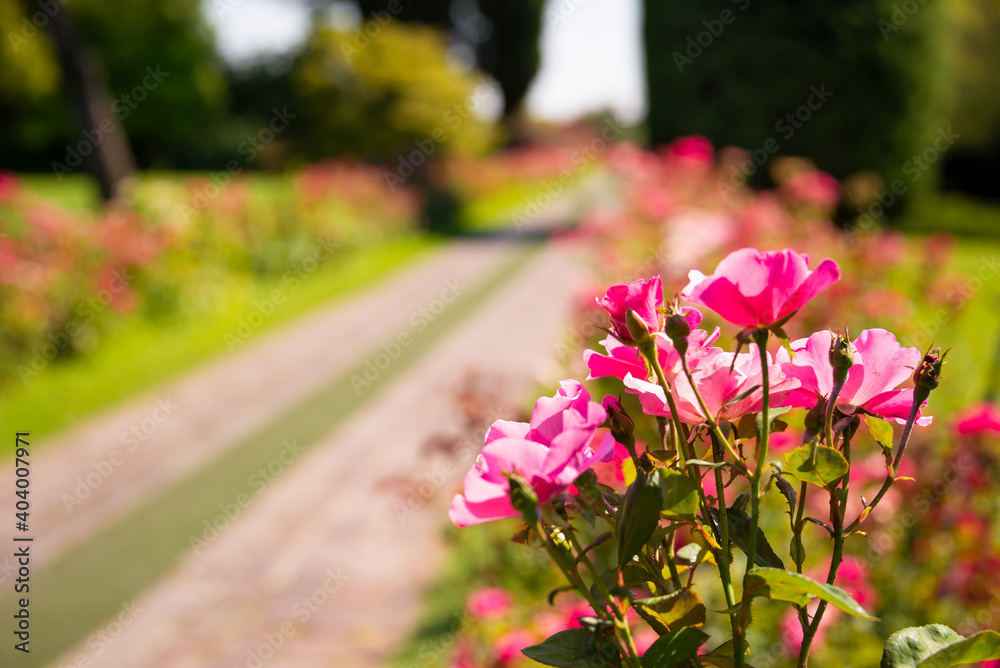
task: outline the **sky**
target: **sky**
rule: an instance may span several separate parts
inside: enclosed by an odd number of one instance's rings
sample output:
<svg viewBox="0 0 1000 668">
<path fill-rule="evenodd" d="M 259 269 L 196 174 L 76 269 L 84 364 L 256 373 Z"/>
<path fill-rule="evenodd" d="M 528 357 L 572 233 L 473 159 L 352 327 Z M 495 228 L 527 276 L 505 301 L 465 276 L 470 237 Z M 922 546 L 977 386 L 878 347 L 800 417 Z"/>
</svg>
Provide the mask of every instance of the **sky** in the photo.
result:
<svg viewBox="0 0 1000 668">
<path fill-rule="evenodd" d="M 610 109 L 627 122 L 640 120 L 645 115 L 645 96 L 641 44 L 641 0 L 547 0 L 541 42 L 541 66 L 525 101 L 530 115 L 543 120 L 568 121 L 592 111 Z M 309 16 L 304 7 L 293 0 L 205 0 L 205 14 L 216 32 L 223 56 L 235 64 L 257 56 L 287 51 L 301 42 L 309 28 Z"/>
</svg>

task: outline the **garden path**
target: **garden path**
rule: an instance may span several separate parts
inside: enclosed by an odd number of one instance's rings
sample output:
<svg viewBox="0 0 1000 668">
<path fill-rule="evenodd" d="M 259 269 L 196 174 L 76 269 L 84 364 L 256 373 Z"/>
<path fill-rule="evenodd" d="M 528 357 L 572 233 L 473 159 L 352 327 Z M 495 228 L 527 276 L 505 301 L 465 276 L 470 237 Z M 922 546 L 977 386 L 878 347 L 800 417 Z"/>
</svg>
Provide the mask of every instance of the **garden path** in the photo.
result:
<svg viewBox="0 0 1000 668">
<path fill-rule="evenodd" d="M 553 348 L 566 329 L 573 283 L 579 272 L 571 250 L 549 243 L 413 362 L 306 452 L 281 463 L 284 471 L 242 507 L 239 516 L 195 553 L 191 551 L 135 600 L 136 613 L 121 630 L 110 621 L 118 637 L 96 650 L 92 640 L 79 643 L 51 665 L 68 665 L 83 656 L 94 666 L 297 666 L 376 666 L 390 656 L 416 623 L 423 591 L 432 581 L 443 550 L 439 535 L 447 503 L 482 443 L 461 442 L 455 449 L 427 447 L 458 434 L 454 425 L 462 420 L 451 399 L 473 370 L 503 388 L 503 396 L 522 396 L 536 381 L 554 382 Z M 441 299 L 448 285 L 475 285 L 519 251 L 516 241 L 457 242 L 366 294 L 265 337 L 235 355 L 115 412 L 114 416 L 81 428 L 63 448 L 48 447 L 45 461 L 40 454 L 35 470 L 65 469 L 46 482 L 47 524 L 39 524 L 38 551 L 64 550 L 219 453 L 230 443 L 334 377 L 356 368 L 359 359 L 412 328 L 411 315 Z M 151 415 L 158 399 L 171 398 L 179 406 L 67 521 L 61 493 L 120 442 L 121 435 Z M 486 412 L 503 412 L 498 404 Z"/>
<path fill-rule="evenodd" d="M 459 242 L 445 246 L 370 290 L 312 314 L 285 327 L 250 338 L 246 345 L 194 372 L 150 391 L 53 439 L 34 455 L 32 479 L 32 527 L 37 547 L 34 568 L 40 568 L 185 477 L 314 392 L 326 382 L 351 370 L 380 341 L 387 341 L 408 328 L 411 315 L 453 289 L 478 284 L 513 253 L 512 245 Z M 13 474 L 5 461 L 4 479 Z"/>
</svg>

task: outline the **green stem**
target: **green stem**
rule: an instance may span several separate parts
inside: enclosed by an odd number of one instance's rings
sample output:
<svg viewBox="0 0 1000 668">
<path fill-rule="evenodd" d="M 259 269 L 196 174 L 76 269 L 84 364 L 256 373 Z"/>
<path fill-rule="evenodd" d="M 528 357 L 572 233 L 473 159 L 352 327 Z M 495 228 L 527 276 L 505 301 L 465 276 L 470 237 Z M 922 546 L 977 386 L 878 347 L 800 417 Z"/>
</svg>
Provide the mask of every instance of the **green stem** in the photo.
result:
<svg viewBox="0 0 1000 668">
<path fill-rule="evenodd" d="M 843 492 L 842 497 L 838 502 L 836 491 L 838 484 L 830 488 L 830 509 L 834 535 L 833 553 L 826 583 L 834 586 L 838 571 L 843 559 L 843 550 L 845 538 L 844 522 L 846 511 L 850 477 L 849 473 L 844 477 L 839 485 Z M 799 657 L 799 667 L 805 668 L 812 641 L 818 631 L 818 627 L 827 608 L 827 601 L 820 601 L 810 624 L 805 630 Z M 849 466 L 851 459 L 851 444 L 848 435 L 851 431 L 845 430 L 843 436 L 844 454 Z"/>
<path fill-rule="evenodd" d="M 576 570 L 575 565 L 566 563 L 565 557 L 554 544 L 551 537 L 544 529 L 540 521 L 536 521 L 533 526 L 550 556 L 563 573 L 569 582 L 591 606 L 598 614 L 602 609 L 607 616 L 607 607 L 611 608 L 616 628 L 620 629 L 623 616 L 613 604 L 613 599 L 610 593 L 599 576 L 594 578 L 606 599 L 606 603 L 602 606 L 594 599 L 582 578 Z M 636 650 L 630 634 L 626 643 L 621 647 L 632 668 L 641 668 Z M 571 530 L 566 533 L 579 554 L 583 554 L 583 561 L 596 572 L 593 565 L 582 551 Z"/>
<path fill-rule="evenodd" d="M 744 633 L 736 607 L 736 597 L 730 567 L 730 547 L 728 517 L 725 499 L 721 467 L 716 467 L 714 471 L 721 537 L 721 549 L 719 554 L 715 555 L 725 598 L 730 613 L 730 621 L 733 637 L 734 657 L 738 668 L 745 666 Z M 734 466 L 742 461 L 715 420 L 699 391 L 690 371 L 685 355 L 681 355 L 682 370 L 700 405 L 713 436 L 713 459 L 717 462 L 724 461 L 724 456 L 718 449 L 728 450 L 734 458 Z M 712 516 L 699 477 L 696 484 L 701 498 L 703 516 L 707 520 Z M 661 383 L 669 396 L 669 390 L 661 370 L 657 373 Z"/>
<path fill-rule="evenodd" d="M 759 330 L 765 332 L 755 337 L 758 346 L 762 371 L 762 402 L 761 417 L 762 421 L 760 438 L 758 444 L 754 471 L 751 477 L 751 504 L 749 545 L 746 574 L 754 567 L 755 563 L 757 532 L 759 521 L 760 484 L 768 453 L 770 423 L 769 412 L 770 389 L 766 347 L 768 330 Z"/>
<path fill-rule="evenodd" d="M 567 534 L 571 544 L 578 555 L 578 560 L 584 564 L 601 592 L 614 612 L 616 619 L 616 627 L 624 639 L 624 644 L 629 654 L 630 664 L 636 666 L 640 666 L 639 653 L 635 645 L 626 617 L 627 600 L 620 609 L 615 599 L 610 592 L 593 563 L 584 551 L 573 531 L 568 531 Z"/>
<path fill-rule="evenodd" d="M 827 579 L 827 584 L 831 585 L 835 583 L 838 570 L 842 562 L 844 539 L 843 515 L 836 500 L 836 496 L 833 489 L 830 490 L 831 497 L 830 501 L 834 532 L 834 542 L 833 553 Z M 827 607 L 827 601 L 821 600 L 809 626 L 806 630 L 800 650 L 798 666 L 804 668 L 807 664 L 811 644 Z"/>
<path fill-rule="evenodd" d="M 808 483 L 801 483 L 795 519 L 794 517 L 792 529 L 796 535 L 801 536 L 804 526 L 804 513 L 807 493 L 808 491 Z M 796 561 L 797 573 L 802 573 L 802 562 Z"/>
<path fill-rule="evenodd" d="M 666 563 L 670 573 L 671 580 L 677 591 L 683 588 L 675 562 L 675 533 L 669 535 L 665 540 L 667 547 Z"/>
<path fill-rule="evenodd" d="M 721 546 L 721 554 L 715 556 L 717 562 L 727 607 L 730 611 L 730 621 L 733 637 L 734 657 L 736 661 L 736 665 L 742 668 L 745 664 L 744 636 L 736 605 L 736 597 L 729 562 L 731 551 L 728 518 L 724 492 L 722 471 L 720 467 L 714 469 L 718 509 L 720 520 Z M 719 453 L 717 460 L 723 459 Z M 713 455 L 717 452 L 713 447 Z"/>
<path fill-rule="evenodd" d="M 685 465 L 689 458 L 686 452 L 687 440 L 687 433 L 680 419 L 670 386 L 659 362 L 655 346 L 640 346 L 640 351 L 653 370 L 659 384 L 663 390 L 675 425 L 674 431 L 679 433 L 678 454 L 683 472 L 689 476 L 697 489 L 703 516 L 709 522 L 711 515 L 700 476 L 693 468 Z M 720 506 L 720 523 L 725 541 L 721 553 L 715 555 L 728 608 L 732 610 L 737 605 L 729 566 L 728 537 L 728 522 L 722 490 L 720 469 L 716 469 L 717 489 Z M 680 355 L 683 371 L 697 398 L 711 430 L 734 458 L 734 465 L 739 465 L 742 461 L 711 415 L 692 378 L 686 359 L 686 354 Z M 737 668 L 743 668 L 745 664 L 745 654 L 743 650 L 743 635 L 737 614 L 734 610 L 730 615 Z"/>
<path fill-rule="evenodd" d="M 876 496 L 866 508 L 869 514 L 878 504 L 892 485 L 901 462 L 921 405 L 926 398 L 915 396 L 904 430 L 901 437 L 899 446 L 891 468 L 888 472 L 885 480 Z M 853 533 L 867 515 L 863 512 L 846 529 L 847 534 Z"/>
<path fill-rule="evenodd" d="M 808 487 L 808 483 L 801 483 L 796 511 L 792 521 L 793 538 L 804 551 L 801 535 L 804 527 L 804 512 Z M 805 606 L 798 607 L 798 616 L 804 637 L 809 625 L 809 620 Z M 804 552 L 801 560 L 796 559 L 796 573 L 803 574 Z"/>
</svg>

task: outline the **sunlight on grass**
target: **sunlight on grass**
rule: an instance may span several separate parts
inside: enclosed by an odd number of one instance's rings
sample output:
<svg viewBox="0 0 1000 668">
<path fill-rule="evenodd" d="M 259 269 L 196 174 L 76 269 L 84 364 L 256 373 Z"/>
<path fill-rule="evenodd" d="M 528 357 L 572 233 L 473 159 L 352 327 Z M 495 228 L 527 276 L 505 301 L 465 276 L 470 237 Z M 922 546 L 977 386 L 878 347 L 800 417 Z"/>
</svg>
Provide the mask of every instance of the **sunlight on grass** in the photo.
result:
<svg viewBox="0 0 1000 668">
<path fill-rule="evenodd" d="M 349 294 L 386 276 L 435 244 L 435 239 L 411 236 L 357 251 L 336 263 L 324 267 L 302 282 L 297 290 L 289 289 L 280 276 L 257 284 L 244 277 L 231 277 L 229 283 L 218 287 L 222 296 L 215 311 L 165 322 L 153 321 L 146 318 L 123 318 L 103 339 L 99 348 L 81 358 L 52 364 L 26 383 L 15 380 L 4 390 L 0 423 L 7 431 L 30 430 L 34 437 L 53 433 L 84 417 L 171 378 L 227 350 L 225 334 L 231 334 L 253 309 L 253 301 L 265 298 L 275 289 L 282 289 L 287 298 L 254 334 L 271 329 L 313 308 Z"/>
</svg>

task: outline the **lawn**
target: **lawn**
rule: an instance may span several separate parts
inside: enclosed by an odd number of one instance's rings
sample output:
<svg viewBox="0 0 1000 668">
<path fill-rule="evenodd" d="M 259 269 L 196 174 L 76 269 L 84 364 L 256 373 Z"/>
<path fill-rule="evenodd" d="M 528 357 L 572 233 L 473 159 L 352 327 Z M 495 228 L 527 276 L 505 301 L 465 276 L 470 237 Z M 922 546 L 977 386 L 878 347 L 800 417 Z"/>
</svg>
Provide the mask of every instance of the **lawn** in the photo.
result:
<svg viewBox="0 0 1000 668">
<path fill-rule="evenodd" d="M 71 551 L 39 573 L 40 589 L 33 599 L 32 617 L 36 624 L 38 648 L 23 665 L 32 666 L 44 665 L 96 627 L 99 621 L 114 615 L 124 601 L 130 601 L 192 549 L 192 538 L 202 536 L 207 515 L 242 494 L 257 494 L 247 483 L 254 471 L 274 460 L 288 434 L 295 434 L 296 445 L 307 449 L 316 444 L 338 424 L 415 361 L 446 332 L 469 315 L 532 258 L 537 246 L 527 246 L 461 297 L 455 305 L 414 338 L 414 343 L 378 378 L 372 392 L 356 393 L 347 378 L 362 371 L 363 361 L 275 419 L 256 432 L 240 440 L 218 458 L 161 493 Z M 14 652 L 8 644 L 0 649 L 0 663 Z M 0 596 L 0 605 L 7 609 L 13 605 L 9 595 Z"/>
<path fill-rule="evenodd" d="M 14 379 L 3 391 L 3 400 L 0 406 L 0 427 L 8 431 L 29 430 L 36 439 L 63 429 L 81 419 L 181 374 L 229 350 L 227 340 L 254 309 L 254 301 L 267 299 L 273 290 L 281 290 L 287 297 L 252 335 L 257 336 L 315 308 L 332 304 L 404 267 L 438 242 L 435 237 L 411 235 L 355 251 L 335 263 L 322 266 L 292 289 L 279 276 L 260 282 L 233 275 L 225 285 L 214 286 L 216 309 L 175 319 L 156 321 L 145 318 L 118 318 L 97 349 L 82 357 L 49 364 L 42 372 L 24 382 Z"/>
<path fill-rule="evenodd" d="M 953 271 L 963 277 L 949 297 L 955 303 L 962 303 L 962 308 L 954 319 L 943 317 L 938 309 L 925 308 L 920 316 L 913 346 L 928 339 L 936 345 L 951 349 L 945 371 L 943 386 L 947 391 L 934 394 L 930 402 L 935 412 L 947 416 L 972 403 L 981 400 L 992 390 L 994 398 L 1000 389 L 1000 263 L 1000 239 L 988 238 L 960 238 L 956 246 L 952 267 Z"/>
</svg>

